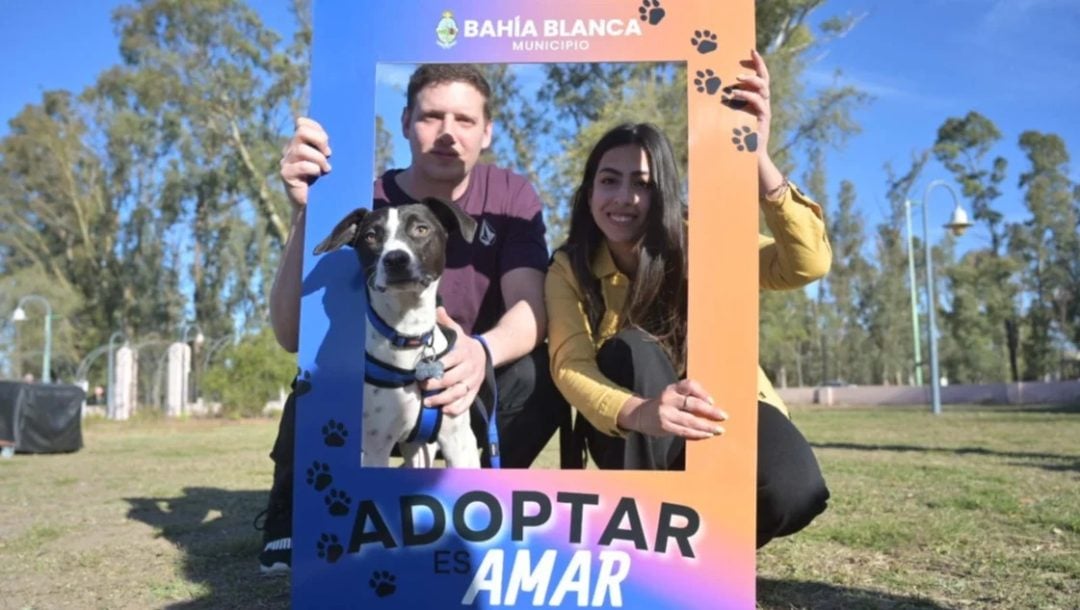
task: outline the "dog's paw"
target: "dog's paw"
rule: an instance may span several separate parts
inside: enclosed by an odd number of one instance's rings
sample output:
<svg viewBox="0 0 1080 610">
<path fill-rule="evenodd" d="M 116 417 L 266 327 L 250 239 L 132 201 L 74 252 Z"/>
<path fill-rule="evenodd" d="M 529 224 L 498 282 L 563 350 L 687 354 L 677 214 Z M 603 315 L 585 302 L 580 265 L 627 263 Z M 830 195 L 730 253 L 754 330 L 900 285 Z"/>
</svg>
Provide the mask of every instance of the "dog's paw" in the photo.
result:
<svg viewBox="0 0 1080 610">
<path fill-rule="evenodd" d="M 758 147 L 758 133 L 752 132 L 750 127 L 745 126 L 740 128 L 734 128 L 732 140 L 739 152 L 744 151 L 755 152 Z"/>
<path fill-rule="evenodd" d="M 294 392 L 295 396 L 302 396 L 308 393 L 312 388 L 310 371 L 305 370 L 301 372 L 299 370 L 295 380 L 295 385 Z"/>
<path fill-rule="evenodd" d="M 316 544 L 317 552 L 318 557 L 324 559 L 329 563 L 334 563 L 340 558 L 344 551 L 343 545 L 342 547 L 337 536 L 333 534 L 323 533 L 320 537 Z"/>
<path fill-rule="evenodd" d="M 657 25 L 662 21 L 666 14 L 665 9 L 661 8 L 659 0 L 643 0 L 642 5 L 638 10 L 641 20 L 646 21 L 653 26 Z"/>
<path fill-rule="evenodd" d="M 694 35 L 691 39 L 691 44 L 702 54 L 706 54 L 715 51 L 718 47 L 717 42 L 717 35 L 709 30 L 703 30 L 699 31 L 695 31 Z"/>
<path fill-rule="evenodd" d="M 334 447 L 341 447 L 345 445 L 345 441 L 348 433 L 343 423 L 330 419 L 322 428 L 322 433 L 324 437 L 324 442 L 327 446 Z"/>
<path fill-rule="evenodd" d="M 306 474 L 306 480 L 308 484 L 313 486 L 316 491 L 322 491 L 328 487 L 333 481 L 328 464 L 315 461 L 312 466 L 307 469 Z"/>
<path fill-rule="evenodd" d="M 336 489 L 331 489 L 329 493 L 325 496 L 325 502 L 328 508 L 330 516 L 346 516 L 349 512 L 349 506 L 351 503 L 351 497 L 344 491 L 340 491 Z"/>
<path fill-rule="evenodd" d="M 376 595 L 381 598 L 393 594 L 397 588 L 395 575 L 385 570 L 380 571 L 375 571 L 369 581 L 369 585 Z"/>
</svg>

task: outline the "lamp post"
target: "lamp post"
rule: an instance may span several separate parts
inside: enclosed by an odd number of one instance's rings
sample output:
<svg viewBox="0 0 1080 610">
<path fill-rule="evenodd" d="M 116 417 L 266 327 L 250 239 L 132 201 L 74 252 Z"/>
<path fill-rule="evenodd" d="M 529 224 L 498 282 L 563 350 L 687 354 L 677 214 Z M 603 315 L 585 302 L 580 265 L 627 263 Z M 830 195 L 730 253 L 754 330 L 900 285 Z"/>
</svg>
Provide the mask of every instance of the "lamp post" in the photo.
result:
<svg viewBox="0 0 1080 610">
<path fill-rule="evenodd" d="M 211 342 L 203 358 L 202 367 L 205 370 L 208 366 L 212 357 L 223 347 L 229 342 L 234 340 L 234 336 L 225 335 Z"/>
<path fill-rule="evenodd" d="M 21 322 L 27 320 L 26 312 L 23 308 L 23 304 L 31 301 L 35 301 L 40 303 L 44 306 L 46 314 L 44 324 L 44 347 L 42 359 L 42 383 L 51 383 L 51 375 L 50 368 L 52 335 L 51 330 L 52 309 L 48 300 L 41 296 L 37 295 L 27 295 L 19 299 L 12 315 L 12 322 Z"/>
<path fill-rule="evenodd" d="M 930 351 L 930 376 L 932 412 L 936 415 L 941 413 L 939 367 L 937 345 L 936 314 L 936 302 L 934 290 L 934 275 L 929 236 L 928 214 L 927 210 L 930 194 L 934 188 L 943 187 L 948 190 L 954 200 L 954 209 L 949 222 L 943 226 L 957 236 L 961 235 L 972 225 L 955 192 L 949 184 L 941 180 L 934 180 L 927 185 L 921 202 L 922 212 L 924 248 L 925 256 L 928 321 L 928 332 Z M 917 384 L 921 385 L 921 370 L 918 323 L 916 306 L 912 233 L 910 219 L 910 207 L 917 204 L 909 201 L 905 203 L 908 220 L 908 242 L 909 272 L 911 283 L 912 313 Z"/>
<path fill-rule="evenodd" d="M 113 419 L 115 414 L 114 398 L 115 354 L 114 347 L 115 341 L 122 338 L 126 341 L 126 337 L 122 331 L 114 331 L 110 336 L 108 342 L 108 366 L 106 396 L 106 410 L 107 418 Z"/>
<path fill-rule="evenodd" d="M 917 295 L 914 259 L 914 248 L 911 215 L 911 207 L 915 204 L 910 200 L 905 200 L 905 207 L 907 228 L 909 285 L 910 290 L 912 329 L 915 385 L 919 386 L 923 385 L 919 321 L 917 307 Z"/>
</svg>

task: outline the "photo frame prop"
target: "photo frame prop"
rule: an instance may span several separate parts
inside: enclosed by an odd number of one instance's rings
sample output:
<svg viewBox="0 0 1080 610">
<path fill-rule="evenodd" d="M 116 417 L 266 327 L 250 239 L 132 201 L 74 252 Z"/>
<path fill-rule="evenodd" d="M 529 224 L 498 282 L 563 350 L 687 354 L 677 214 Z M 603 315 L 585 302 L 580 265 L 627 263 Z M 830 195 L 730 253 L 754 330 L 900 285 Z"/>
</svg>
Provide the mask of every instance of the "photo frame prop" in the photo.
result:
<svg viewBox="0 0 1080 610">
<path fill-rule="evenodd" d="M 756 120 L 722 102 L 754 45 L 754 8 L 752 0 L 624 0 L 414 1 L 315 4 L 311 114 L 331 136 L 334 172 L 312 189 L 306 228 L 297 403 L 293 555 L 293 605 L 298 608 L 600 607 L 611 608 L 753 608 L 754 601 L 756 457 L 757 239 Z M 349 210 L 372 202 L 375 66 L 380 63 L 685 62 L 687 68 L 690 226 L 689 376 L 702 382 L 730 415 L 725 436 L 689 445 L 685 472 L 407 469 L 360 467 L 365 291 L 355 253 L 346 249 L 314 258 L 309 252 Z"/>
</svg>

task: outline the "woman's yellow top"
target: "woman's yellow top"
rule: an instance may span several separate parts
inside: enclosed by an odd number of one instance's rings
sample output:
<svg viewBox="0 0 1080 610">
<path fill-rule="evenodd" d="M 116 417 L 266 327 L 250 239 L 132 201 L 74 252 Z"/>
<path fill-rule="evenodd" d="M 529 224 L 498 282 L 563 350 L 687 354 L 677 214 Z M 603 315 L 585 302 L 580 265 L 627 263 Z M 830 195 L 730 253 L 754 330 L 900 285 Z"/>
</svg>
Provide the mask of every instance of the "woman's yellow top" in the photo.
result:
<svg viewBox="0 0 1080 610">
<path fill-rule="evenodd" d="M 594 339 L 585 308 L 583 294 L 574 276 L 568 255 L 561 251 L 556 253 L 546 276 L 545 297 L 548 320 L 548 340 L 552 378 L 563 396 L 599 430 L 611 435 L 621 435 L 617 422 L 617 413 L 633 393 L 607 379 L 599 370 L 596 360 L 598 348 L 624 327 L 623 310 L 630 283 L 630 279 L 616 268 L 609 250 L 606 246 L 599 249 L 591 265 L 592 272 L 600 281 L 605 311 Z M 778 201 L 761 200 L 761 204 L 767 224 L 774 237 L 759 236 L 759 284 L 764 290 L 782 290 L 799 288 L 826 275 L 831 263 L 831 251 L 820 206 L 791 185 Z M 760 366 L 758 372 L 758 399 L 788 411 Z"/>
</svg>

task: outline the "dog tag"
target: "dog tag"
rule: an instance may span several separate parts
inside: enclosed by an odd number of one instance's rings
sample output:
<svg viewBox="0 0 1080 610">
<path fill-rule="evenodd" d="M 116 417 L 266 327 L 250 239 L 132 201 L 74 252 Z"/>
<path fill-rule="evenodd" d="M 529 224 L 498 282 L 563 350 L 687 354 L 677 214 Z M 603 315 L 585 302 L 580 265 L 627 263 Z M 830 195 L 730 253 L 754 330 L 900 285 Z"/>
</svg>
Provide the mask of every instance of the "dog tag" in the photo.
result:
<svg viewBox="0 0 1080 610">
<path fill-rule="evenodd" d="M 433 358 L 424 358 L 417 363 L 415 371 L 415 376 L 417 380 L 437 379 L 441 379 L 444 373 L 445 369 L 442 362 Z"/>
</svg>

